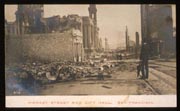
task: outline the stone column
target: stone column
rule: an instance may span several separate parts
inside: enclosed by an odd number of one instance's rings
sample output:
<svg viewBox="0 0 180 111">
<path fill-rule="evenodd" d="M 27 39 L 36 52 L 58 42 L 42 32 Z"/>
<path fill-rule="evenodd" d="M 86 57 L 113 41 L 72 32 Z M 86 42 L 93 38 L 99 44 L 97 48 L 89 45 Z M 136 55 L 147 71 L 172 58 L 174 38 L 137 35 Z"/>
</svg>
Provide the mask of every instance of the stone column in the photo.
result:
<svg viewBox="0 0 180 111">
<path fill-rule="evenodd" d="M 96 26 L 94 26 L 94 34 L 93 32 L 94 36 L 94 48 L 96 48 Z"/>
<path fill-rule="evenodd" d="M 95 49 L 99 49 L 99 37 L 97 35 L 97 48 Z"/>
<path fill-rule="evenodd" d="M 85 49 L 85 44 L 86 46 L 85 41 L 85 25 L 83 25 L 82 29 L 83 35 L 83 39 L 82 37 L 83 41 L 83 46 Z"/>
<path fill-rule="evenodd" d="M 84 25 L 84 30 L 83 28 L 84 32 L 84 48 L 88 48 L 87 37 L 88 39 L 87 34 L 87 25 Z"/>
<path fill-rule="evenodd" d="M 92 24 L 91 26 L 91 35 L 92 39 L 91 37 L 92 42 L 92 46 L 94 49 L 94 43 L 95 45 L 94 40 L 94 28 Z"/>
<path fill-rule="evenodd" d="M 90 50 L 91 46 L 91 26 L 89 25 L 87 25 L 88 31 L 88 40 L 87 38 L 88 42 L 88 47 Z"/>
<path fill-rule="evenodd" d="M 96 50 L 97 46 L 97 27 L 94 27 L 94 40 L 95 46 L 94 44 Z"/>
</svg>

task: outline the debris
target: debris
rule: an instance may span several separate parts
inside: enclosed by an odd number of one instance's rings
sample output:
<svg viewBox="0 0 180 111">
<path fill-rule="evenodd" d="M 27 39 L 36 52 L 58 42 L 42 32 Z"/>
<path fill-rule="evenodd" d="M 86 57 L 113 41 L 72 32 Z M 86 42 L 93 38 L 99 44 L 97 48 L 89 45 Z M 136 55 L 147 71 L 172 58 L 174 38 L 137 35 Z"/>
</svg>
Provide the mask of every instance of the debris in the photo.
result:
<svg viewBox="0 0 180 111">
<path fill-rule="evenodd" d="M 49 71 L 48 73 L 47 71 L 46 76 L 48 79 L 48 80 L 55 81 L 57 79 L 57 75 L 52 75 Z"/>
<path fill-rule="evenodd" d="M 102 87 L 109 89 L 112 89 L 112 87 L 107 86 L 103 85 Z"/>
<path fill-rule="evenodd" d="M 110 78 L 113 71 L 116 66 L 116 65 L 112 63 L 108 63 L 105 59 L 104 62 L 97 62 L 91 61 L 79 63 L 68 62 L 57 62 L 47 63 L 43 63 L 36 61 L 31 62 L 29 61 L 25 63 L 21 64 L 13 64 L 12 66 L 8 66 L 6 69 L 6 80 L 7 80 L 9 84 L 7 85 L 9 90 L 13 94 L 19 94 L 19 89 L 17 88 L 13 89 L 11 84 L 14 84 L 22 86 L 24 89 L 25 90 L 32 90 L 32 92 L 38 87 L 43 87 L 43 85 L 51 83 L 58 82 L 68 81 L 82 79 L 88 79 L 92 77 L 98 78 L 100 80 L 104 80 L 104 78 Z M 22 90 L 20 93 L 24 93 Z"/>
</svg>

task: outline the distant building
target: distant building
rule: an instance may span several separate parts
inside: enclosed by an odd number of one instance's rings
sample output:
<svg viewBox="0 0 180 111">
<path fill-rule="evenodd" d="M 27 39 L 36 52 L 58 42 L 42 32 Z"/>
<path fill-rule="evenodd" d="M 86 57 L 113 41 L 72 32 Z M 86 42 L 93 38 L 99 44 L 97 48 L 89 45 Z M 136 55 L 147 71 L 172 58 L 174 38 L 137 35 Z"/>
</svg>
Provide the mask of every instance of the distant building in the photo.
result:
<svg viewBox="0 0 180 111">
<path fill-rule="evenodd" d="M 126 45 L 126 51 L 129 52 L 130 48 L 129 43 L 130 39 L 129 41 L 128 29 L 126 25 L 125 35 Z"/>
<path fill-rule="evenodd" d="M 134 41 L 130 40 L 129 41 L 129 53 L 135 53 L 136 43 Z"/>
<path fill-rule="evenodd" d="M 101 52 L 103 51 L 102 40 L 103 39 L 99 38 L 98 45 L 98 51 Z"/>
<path fill-rule="evenodd" d="M 105 52 L 108 52 L 110 50 L 108 42 L 108 40 L 109 39 L 105 38 Z"/>
<path fill-rule="evenodd" d="M 129 53 L 135 53 L 136 49 L 136 43 L 134 41 L 130 40 L 130 37 L 128 33 L 128 27 L 126 26 L 125 34 L 125 38 L 126 52 Z M 139 42 L 138 40 L 137 42 Z M 136 37 L 136 39 L 137 39 L 137 38 Z"/>
</svg>

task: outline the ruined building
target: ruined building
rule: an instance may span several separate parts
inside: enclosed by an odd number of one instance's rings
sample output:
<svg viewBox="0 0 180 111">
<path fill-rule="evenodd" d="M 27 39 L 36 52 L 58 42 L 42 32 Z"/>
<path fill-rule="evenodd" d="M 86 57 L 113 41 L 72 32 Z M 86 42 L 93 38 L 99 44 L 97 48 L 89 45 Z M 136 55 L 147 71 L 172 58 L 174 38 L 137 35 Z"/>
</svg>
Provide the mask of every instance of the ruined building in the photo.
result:
<svg viewBox="0 0 180 111">
<path fill-rule="evenodd" d="M 18 6 L 17 10 L 15 14 L 16 14 L 16 20 L 13 24 L 13 29 L 14 27 L 15 32 L 11 34 L 19 34 L 17 35 L 24 34 L 30 34 L 41 33 L 45 33 L 60 32 L 67 31 L 74 28 L 74 29 L 78 29 L 78 30 L 82 31 L 82 21 L 81 17 L 75 14 L 61 17 L 59 15 L 50 17 L 44 18 L 44 12 L 43 5 L 18 5 Z"/>
<path fill-rule="evenodd" d="M 7 41 L 11 41 L 11 38 L 22 37 L 20 41 L 29 40 L 28 44 L 29 43 L 33 43 L 28 45 L 32 47 L 28 49 L 24 52 L 25 54 L 23 55 L 29 56 L 32 50 L 33 51 L 42 49 L 43 46 L 37 45 L 36 47 L 32 44 L 36 43 L 32 41 L 36 40 L 34 39 L 41 40 L 42 38 L 42 43 L 41 45 L 46 43 L 43 42 L 47 39 L 51 40 L 53 34 L 55 37 L 56 41 L 59 41 L 58 50 L 58 51 L 54 50 L 53 49 L 51 54 L 46 53 L 44 49 L 41 51 L 37 51 L 43 53 L 40 55 L 36 55 L 40 58 L 46 58 L 46 59 L 57 56 L 56 59 L 60 58 L 62 56 L 64 59 L 70 55 L 73 55 L 73 60 L 72 58 L 68 58 L 68 60 L 81 61 L 84 57 L 87 58 L 93 55 L 102 50 L 102 40 L 98 37 L 99 35 L 99 29 L 97 26 L 97 16 L 96 14 L 97 10 L 95 5 L 90 5 L 89 10 L 89 16 L 84 16 L 82 17 L 76 14 L 73 14 L 65 16 L 58 16 L 60 15 L 44 18 L 44 6 L 42 5 L 18 5 L 18 7 L 16 13 L 15 12 L 16 17 L 16 21 L 11 23 L 6 21 L 5 24 L 5 33 L 7 37 Z M 52 45 L 53 44 L 53 40 L 48 44 L 46 49 L 54 47 L 57 47 Z M 65 50 L 64 43 L 68 43 L 67 47 L 71 48 L 72 51 Z M 8 49 L 10 53 L 11 46 L 7 46 L 9 47 Z M 25 50 L 26 44 L 24 44 L 23 49 L 24 50 Z M 14 43 L 14 48 L 16 48 L 16 43 Z M 35 54 L 31 54 L 32 57 Z M 68 37 L 65 39 L 66 35 Z M 69 41 L 64 41 L 67 39 Z M 14 54 L 10 54 L 8 55 L 12 55 Z"/>
<path fill-rule="evenodd" d="M 156 56 L 160 55 L 161 57 L 166 56 L 167 56 L 170 54 L 176 53 L 175 52 L 175 39 L 173 36 L 173 28 L 172 13 L 172 9 L 171 5 L 141 5 L 141 9 L 142 33 L 142 41 L 143 39 L 143 38 L 148 37 L 151 43 L 151 56 Z"/>
<path fill-rule="evenodd" d="M 83 46 L 87 55 L 91 55 L 96 52 L 100 51 L 102 48 L 103 47 L 99 45 L 102 44 L 99 38 L 99 29 L 97 25 L 97 10 L 96 5 L 92 4 L 93 5 L 90 5 L 88 9 L 89 13 L 89 16 L 83 16 L 83 17 L 76 15 L 78 14 L 73 14 L 61 17 L 59 15 L 45 18 L 42 16 L 44 16 L 44 12 L 43 5 L 18 5 L 18 9 L 16 13 L 16 24 L 18 24 L 17 31 L 18 29 L 18 33 L 22 34 L 33 33 L 46 33 L 61 32 L 68 31 L 74 29 L 79 30 L 83 35 Z"/>
<path fill-rule="evenodd" d="M 64 16 L 61 18 L 60 16 L 56 16 L 45 18 L 43 16 L 44 12 L 43 5 L 18 5 L 18 7 L 16 13 L 16 21 L 11 23 L 6 21 L 5 25 L 6 43 L 6 61 L 22 61 L 26 59 L 34 60 L 39 59 L 37 60 L 56 61 L 72 61 L 81 62 L 84 58 L 84 52 L 82 40 L 83 38 L 81 30 L 82 30 L 82 22 L 81 18 L 77 15 L 72 15 Z"/>
<path fill-rule="evenodd" d="M 47 27 L 47 32 L 51 33 L 54 32 L 62 32 L 67 31 L 73 29 L 74 29 L 78 30 L 82 32 L 82 23 L 83 25 L 82 20 L 82 18 L 76 14 L 73 14 L 69 15 L 61 17 L 59 15 L 46 18 L 43 19 L 46 21 Z"/>
<path fill-rule="evenodd" d="M 16 22 L 18 27 L 17 28 L 18 34 L 37 33 L 45 33 L 47 29 L 46 28 L 46 24 L 43 18 L 44 14 L 44 9 L 43 5 L 18 5 L 18 8 L 15 14 L 16 14 Z"/>
</svg>

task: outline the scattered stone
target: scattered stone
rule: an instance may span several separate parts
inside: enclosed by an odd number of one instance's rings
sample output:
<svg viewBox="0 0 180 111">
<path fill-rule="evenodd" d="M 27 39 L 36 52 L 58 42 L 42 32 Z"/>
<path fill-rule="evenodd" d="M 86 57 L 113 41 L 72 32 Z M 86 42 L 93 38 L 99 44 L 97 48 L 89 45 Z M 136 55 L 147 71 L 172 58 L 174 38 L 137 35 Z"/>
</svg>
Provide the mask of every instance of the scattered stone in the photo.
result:
<svg viewBox="0 0 180 111">
<path fill-rule="evenodd" d="M 102 87 L 104 88 L 111 89 L 113 88 L 108 86 L 103 85 Z"/>
</svg>

